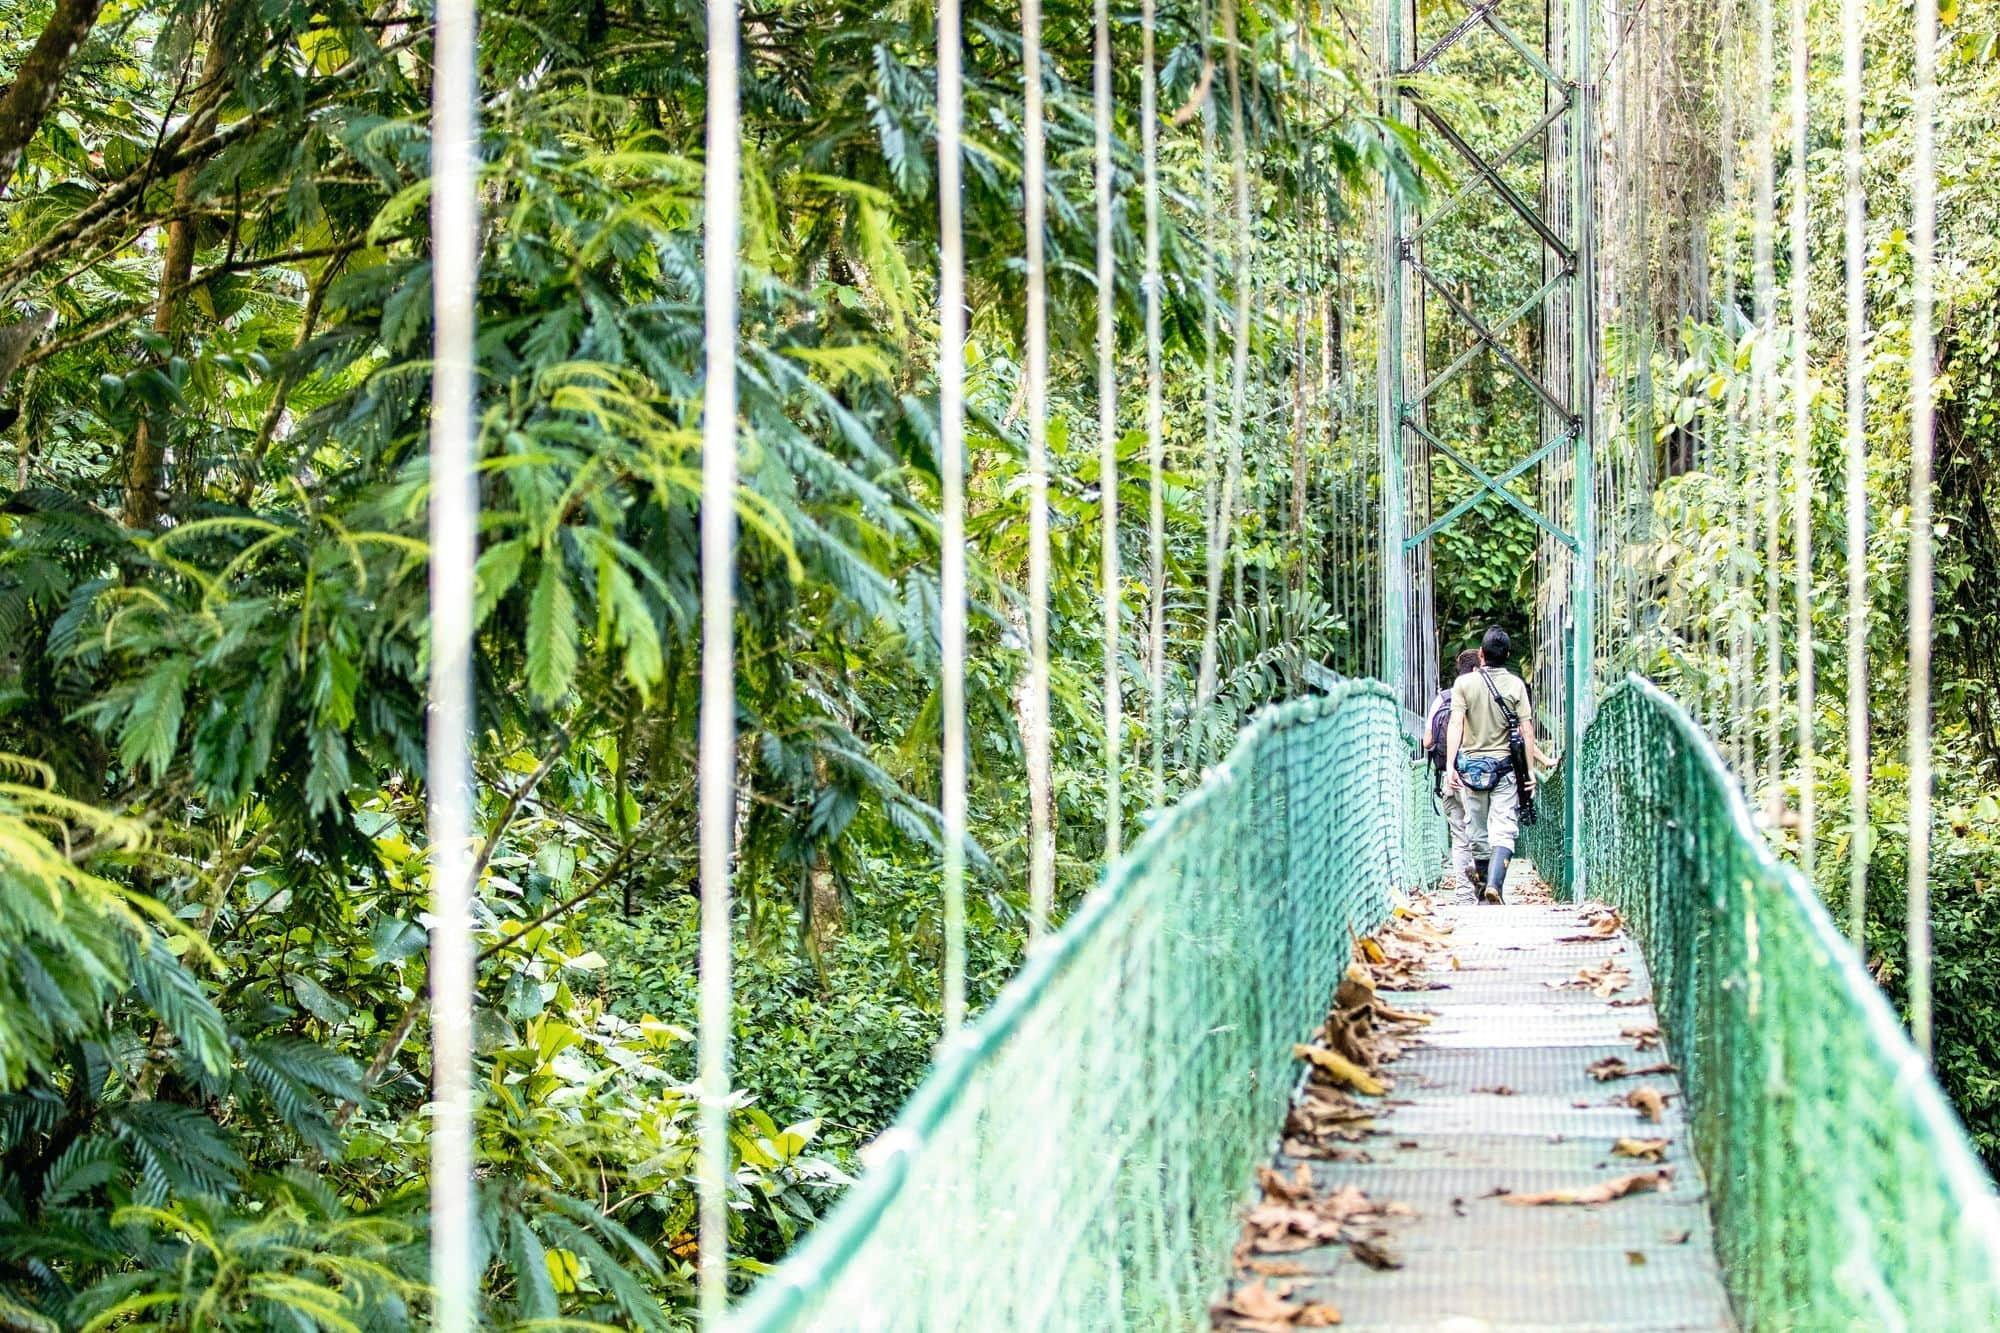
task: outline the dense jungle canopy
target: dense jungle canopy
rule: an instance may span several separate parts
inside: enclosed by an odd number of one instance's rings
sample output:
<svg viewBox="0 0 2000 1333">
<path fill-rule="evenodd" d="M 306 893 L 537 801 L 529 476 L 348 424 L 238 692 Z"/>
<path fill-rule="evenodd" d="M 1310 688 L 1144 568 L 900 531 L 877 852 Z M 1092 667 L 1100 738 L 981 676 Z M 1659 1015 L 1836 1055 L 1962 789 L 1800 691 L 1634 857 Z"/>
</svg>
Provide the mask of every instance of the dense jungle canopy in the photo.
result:
<svg viewBox="0 0 2000 1333">
<path fill-rule="evenodd" d="M 421 3 L 345 0 L 0 0 L 0 1328 L 394 1328 L 425 1322 L 428 1045 L 425 841 L 426 467 L 432 317 L 428 191 L 431 14 Z M 497 1328 L 564 1320 L 667 1329 L 691 1317 L 701 187 L 705 44 L 699 7 L 590 0 L 492 6 L 482 15 L 479 1205 L 487 1250 L 486 1316 Z M 933 15 L 929 6 L 817 0 L 751 8 L 744 18 L 734 1279 L 743 1287 L 815 1220 L 930 1060 L 939 1032 L 937 202 Z M 1162 5 L 1159 26 L 1166 425 L 1164 727 L 1147 705 L 1147 565 L 1125 562 L 1125 824 L 1188 789 L 1261 704 L 1368 668 L 1353 589 L 1376 579 L 1367 462 L 1375 454 L 1372 201 L 1386 188 L 1420 204 L 1446 173 L 1379 110 L 1370 17 L 1315 7 Z M 1949 12 L 1941 54 L 1938 783 L 1939 1068 L 1988 1161 L 2000 1160 L 2000 1003 L 1986 961 L 2000 940 L 2000 29 L 1989 11 Z M 972 994 L 976 1009 L 1019 965 L 1026 940 L 1022 102 L 1019 11 L 973 3 L 966 14 Z M 1053 805 L 1060 909 L 1072 907 L 1103 871 L 1098 450 L 1089 9 L 1070 0 L 1043 14 L 1050 170 Z M 1672 131 L 1657 143 L 1657 254 L 1626 258 L 1650 293 L 1657 443 L 1745 395 L 1748 199 L 1719 178 L 1717 63 L 1744 36 L 1681 0 L 1649 19 Z M 1906 445 L 1907 14 L 1897 3 L 1870 8 L 1871 490 L 1876 722 L 1872 961 L 1891 993 L 1900 983 Z M 1137 12 L 1114 8 L 1119 455 L 1128 461 L 1122 546 L 1144 553 Z M 1493 618 L 1522 617 L 1531 532 L 1492 500 L 1482 537 L 1440 549 L 1439 631 L 1448 652 Z M 1824 377 L 1819 444 L 1835 477 L 1841 295 L 1836 256 L 1814 257 L 1812 331 Z M 1483 363 L 1442 410 L 1500 458 L 1523 428 Z M 1698 531 L 1742 479 L 1668 463 L 1656 510 L 1680 532 Z M 1226 440 L 1244 449 L 1219 622 L 1205 625 L 1205 574 Z M 1837 495 L 1822 498 L 1823 691 L 1838 690 L 1842 581 Z M 1838 211 L 1837 88 L 1814 66 L 1812 210 Z M 1699 550 L 1665 559 L 1649 597 L 1706 616 L 1715 573 Z M 1520 111 L 1494 70 L 1457 70 L 1433 91 L 1500 117 Z M 1474 229 L 1457 258 L 1468 283 L 1518 282 Z M 1840 830 L 1824 826 L 1819 878 L 1836 902 L 1845 881 Z M 1213 628 L 1219 688 L 1202 698 L 1195 678 L 1205 632 Z M 1645 664 L 1664 678 L 1728 665 L 1689 657 Z M 1822 810 L 1842 795 L 1836 749 L 1820 769 Z M 1247 225 L 1231 213 L 1239 160 L 1253 201 Z"/>
</svg>

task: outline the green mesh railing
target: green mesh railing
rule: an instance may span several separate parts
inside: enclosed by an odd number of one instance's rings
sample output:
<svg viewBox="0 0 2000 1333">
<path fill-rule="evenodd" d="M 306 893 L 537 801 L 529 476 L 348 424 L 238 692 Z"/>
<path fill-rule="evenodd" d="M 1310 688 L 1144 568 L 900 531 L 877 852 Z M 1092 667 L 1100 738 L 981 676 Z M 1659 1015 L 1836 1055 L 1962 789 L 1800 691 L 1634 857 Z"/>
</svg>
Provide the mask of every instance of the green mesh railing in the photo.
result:
<svg viewBox="0 0 2000 1333">
<path fill-rule="evenodd" d="M 947 1050 L 896 1123 L 871 1149 L 868 1168 L 849 1195 L 729 1321 L 737 1329 L 1184 1328 L 1204 1324 L 1239 1228 L 1234 1206 L 1273 1144 L 1296 1069 L 1290 1047 L 1321 1020 L 1352 943 L 1385 915 L 1392 887 L 1432 879 L 1442 859 L 1441 822 L 1430 816 L 1399 709 L 1380 685 L 1347 682 L 1325 697 L 1285 705 L 1261 716 L 1195 794 L 1164 814 L 1045 948 L 1033 956 L 980 1022 Z"/>
<path fill-rule="evenodd" d="M 1606 696 L 1565 779 L 1583 783 L 1581 891 L 1619 907 L 1644 948 L 1664 1029 L 1686 1076 L 1697 1151 L 1706 1172 L 1721 1264 L 1743 1327 L 1754 1329 L 2000 1329 L 2000 1217 L 1989 1180 L 1956 1119 L 1891 1010 L 1807 884 L 1770 852 L 1712 744 L 1677 704 L 1636 676 Z M 1528 848 L 1548 877 L 1566 884 L 1559 818 L 1537 828 Z"/>
</svg>

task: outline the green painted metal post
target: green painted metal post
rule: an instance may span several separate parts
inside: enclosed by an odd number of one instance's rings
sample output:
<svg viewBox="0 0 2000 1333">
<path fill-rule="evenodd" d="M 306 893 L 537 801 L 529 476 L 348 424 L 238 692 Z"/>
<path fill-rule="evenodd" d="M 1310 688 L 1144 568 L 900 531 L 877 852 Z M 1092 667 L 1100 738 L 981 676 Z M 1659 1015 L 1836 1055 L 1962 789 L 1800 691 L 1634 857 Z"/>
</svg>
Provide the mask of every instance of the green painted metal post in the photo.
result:
<svg viewBox="0 0 2000 1333">
<path fill-rule="evenodd" d="M 1563 756 L 1573 780 L 1564 784 L 1571 897 L 1579 902 L 1588 896 L 1582 852 L 1582 783 L 1574 779 L 1583 733 L 1594 707 L 1595 665 L 1594 597 L 1595 585 L 1594 479 L 1596 342 L 1595 313 L 1595 202 L 1591 152 L 1595 90 L 1590 84 L 1591 8 L 1587 0 L 1571 0 L 1568 38 L 1571 99 L 1568 152 L 1571 191 L 1573 265 L 1570 279 L 1571 405 L 1574 415 L 1572 532 L 1576 542 L 1572 561 L 1570 683 Z"/>
</svg>

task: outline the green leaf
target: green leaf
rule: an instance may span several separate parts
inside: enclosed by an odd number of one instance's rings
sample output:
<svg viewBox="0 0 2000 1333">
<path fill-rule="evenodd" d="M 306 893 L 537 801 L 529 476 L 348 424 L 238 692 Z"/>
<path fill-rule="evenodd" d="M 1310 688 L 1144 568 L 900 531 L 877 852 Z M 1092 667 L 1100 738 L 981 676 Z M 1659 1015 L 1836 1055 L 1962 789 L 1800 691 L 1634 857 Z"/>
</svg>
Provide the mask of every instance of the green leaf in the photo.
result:
<svg viewBox="0 0 2000 1333">
<path fill-rule="evenodd" d="M 120 741 L 120 761 L 129 769 L 146 768 L 155 782 L 161 779 L 172 759 L 184 711 L 184 694 L 191 663 L 178 657 L 159 664 L 142 682 L 132 697 Z"/>
<path fill-rule="evenodd" d="M 578 626 L 573 598 L 557 559 L 545 558 L 530 602 L 527 649 L 527 670 L 530 693 L 537 702 L 545 705 L 557 702 L 572 686 L 576 672 Z"/>
</svg>

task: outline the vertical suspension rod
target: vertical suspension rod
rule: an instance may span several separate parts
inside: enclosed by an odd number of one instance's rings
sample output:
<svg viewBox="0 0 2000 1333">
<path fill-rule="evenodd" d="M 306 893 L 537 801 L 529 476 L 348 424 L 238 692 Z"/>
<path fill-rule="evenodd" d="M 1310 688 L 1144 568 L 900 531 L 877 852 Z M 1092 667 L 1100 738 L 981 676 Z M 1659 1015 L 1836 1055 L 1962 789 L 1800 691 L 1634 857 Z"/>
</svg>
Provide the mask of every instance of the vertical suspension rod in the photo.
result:
<svg viewBox="0 0 2000 1333">
<path fill-rule="evenodd" d="M 1045 135 L 1040 0 L 1022 0 L 1024 80 L 1024 215 L 1026 284 L 1026 403 L 1028 418 L 1029 534 L 1028 609 L 1030 652 L 1025 747 L 1030 805 L 1030 945 L 1039 941 L 1049 929 L 1054 893 L 1053 791 L 1049 731 L 1050 690 L 1048 633 L 1049 543 L 1047 428 L 1047 361 L 1045 229 L 1046 217 Z"/>
<path fill-rule="evenodd" d="M 737 479 L 736 428 L 737 241 L 739 216 L 738 23 L 736 0 L 707 0 L 708 69 L 704 211 L 704 385 L 700 535 L 701 575 L 701 664 L 698 760 L 699 874 L 698 1017 L 700 1098 L 698 1178 L 698 1273 L 700 1306 L 705 1327 L 718 1325 L 727 1304 L 729 1039 L 731 1030 L 731 881 L 735 796 L 736 712 L 733 647 L 734 500 Z"/>
<path fill-rule="evenodd" d="M 1844 505 L 1847 585 L 1846 630 L 1846 702 L 1849 815 L 1849 878 L 1850 932 L 1856 950 L 1866 956 L 1867 871 L 1872 849 L 1868 807 L 1870 729 L 1868 716 L 1867 639 L 1868 634 L 1866 383 L 1865 203 L 1862 192 L 1862 147 L 1863 7 L 1859 0 L 1841 0 L 1842 51 L 1845 302 Z"/>
<path fill-rule="evenodd" d="M 1933 615 L 1932 484 L 1934 438 L 1933 401 L 1933 292 L 1936 207 L 1934 165 L 1935 53 L 1938 40 L 1937 0 L 1915 0 L 1912 192 L 1913 207 L 1912 246 L 1913 265 L 1910 380 L 1911 448 L 1909 576 L 1909 751 L 1907 905 L 1908 975 L 1913 1041 L 1929 1061 L 1933 1044 L 1932 969 L 1929 882 L 1932 805 L 1931 699 L 1931 640 Z"/>
<path fill-rule="evenodd" d="M 1115 341 L 1116 259 L 1113 246 L 1112 77 L 1111 31 L 1108 0 L 1095 0 L 1094 99 L 1096 184 L 1097 380 L 1100 471 L 1103 683 L 1105 860 L 1116 859 L 1121 847 L 1121 795 L 1120 568 L 1118 548 L 1119 471 Z"/>
<path fill-rule="evenodd" d="M 963 101 L 961 0 L 939 0 L 937 19 L 938 133 L 940 216 L 939 340 L 938 359 L 942 501 L 940 564 L 940 603 L 942 742 L 941 795 L 945 943 L 943 1029 L 946 1039 L 958 1031 L 965 1019 L 966 940 L 965 847 L 967 832 L 967 771 L 965 705 L 966 584 L 963 413 L 965 323 L 961 157 Z"/>
<path fill-rule="evenodd" d="M 1795 571 L 1794 593 L 1797 649 L 1797 741 L 1799 768 L 1800 870 L 1809 883 L 1814 880 L 1817 844 L 1816 733 L 1816 650 L 1812 602 L 1813 582 L 1812 511 L 1815 483 L 1812 455 L 1809 324 L 1810 248 L 1810 186 L 1807 165 L 1809 107 L 1807 81 L 1809 66 L 1806 0 L 1793 0 L 1790 7 L 1791 125 L 1792 136 L 1790 236 L 1791 398 L 1793 496 L 1792 517 Z"/>
<path fill-rule="evenodd" d="M 472 785 L 474 573 L 478 550 L 476 325 L 479 246 L 477 0 L 440 0 L 436 13 L 431 216 L 436 279 L 433 292 L 435 352 L 430 450 L 430 703 L 427 722 L 428 815 L 432 881 L 431 1000 L 434 1111 L 430 1139 L 431 1266 L 435 1327 L 443 1333 L 467 1333 L 479 1320 L 472 1119 L 474 1098 L 473 1007 L 476 965 L 473 944 Z"/>
</svg>

